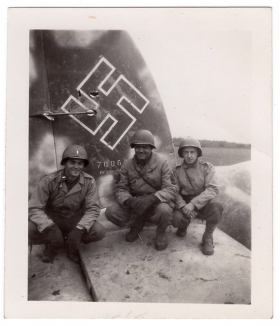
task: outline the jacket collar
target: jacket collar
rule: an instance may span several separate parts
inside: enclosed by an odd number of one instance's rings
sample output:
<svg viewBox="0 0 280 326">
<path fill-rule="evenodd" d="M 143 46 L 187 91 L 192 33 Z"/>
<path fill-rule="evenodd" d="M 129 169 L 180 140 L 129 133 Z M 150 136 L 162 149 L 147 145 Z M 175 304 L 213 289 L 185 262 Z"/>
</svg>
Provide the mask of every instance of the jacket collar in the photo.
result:
<svg viewBox="0 0 280 326">
<path fill-rule="evenodd" d="M 148 171 L 153 170 L 158 164 L 159 160 L 159 156 L 156 153 L 152 152 L 150 159 L 142 169 L 141 169 L 137 163 L 137 161 L 135 156 L 135 154 L 133 158 L 134 164 L 138 169 L 138 167 L 140 168 L 137 170 L 145 171 L 143 170 Z"/>
<path fill-rule="evenodd" d="M 183 161 L 182 166 L 185 168 L 183 169 L 187 169 L 196 168 L 197 167 L 199 163 L 199 159 L 197 158 L 196 162 L 192 165 L 190 166 L 186 166 L 188 165 L 184 162 L 186 161 Z"/>
<path fill-rule="evenodd" d="M 66 180 L 66 178 L 64 174 L 64 168 L 59 170 L 58 169 L 58 174 L 56 180 L 57 183 L 60 183 Z M 85 181 L 84 175 L 82 170 L 80 173 L 80 174 L 78 183 L 82 185 L 86 182 Z"/>
</svg>

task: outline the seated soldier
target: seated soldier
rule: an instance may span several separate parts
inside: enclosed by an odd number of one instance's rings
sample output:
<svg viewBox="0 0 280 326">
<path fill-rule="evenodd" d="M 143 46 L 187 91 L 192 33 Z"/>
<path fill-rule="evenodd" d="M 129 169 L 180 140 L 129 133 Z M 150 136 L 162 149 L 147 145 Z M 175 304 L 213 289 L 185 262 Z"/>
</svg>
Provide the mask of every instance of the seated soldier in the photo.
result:
<svg viewBox="0 0 280 326">
<path fill-rule="evenodd" d="M 206 220 L 206 229 L 202 239 L 202 252 L 206 255 L 211 255 L 214 253 L 213 244 L 213 233 L 222 216 L 223 207 L 215 198 L 219 193 L 219 189 L 218 182 L 214 166 L 210 163 L 205 162 L 197 158 L 202 156 L 202 149 L 199 141 L 190 137 L 182 140 L 178 150 L 179 157 L 184 159 L 183 163 L 174 169 L 174 175 L 179 189 L 179 193 L 176 200 L 176 210 L 174 211 L 173 222 L 173 226 L 178 228 L 176 233 L 178 237 L 184 237 L 186 234 L 187 228 L 190 222 L 191 218 L 196 218 Z"/>
<path fill-rule="evenodd" d="M 147 130 L 139 130 L 134 135 L 129 146 L 135 150 L 135 156 L 131 159 L 125 160 L 119 172 L 119 179 L 116 185 L 115 192 L 117 203 L 107 208 L 105 214 L 108 220 L 120 227 L 132 226 L 126 237 L 126 241 L 132 242 L 138 239 L 139 234 L 142 230 L 146 222 L 151 222 L 157 225 L 155 245 L 157 250 L 162 250 L 166 249 L 168 244 L 166 236 L 166 230 L 168 226 L 172 224 L 172 217 L 176 196 L 178 189 L 176 185 L 172 171 L 166 160 L 162 158 L 152 151 L 155 147 L 153 134 Z"/>
<path fill-rule="evenodd" d="M 83 147 L 76 145 L 72 145 L 66 148 L 62 156 L 61 164 L 65 167 L 57 171 L 46 176 L 41 180 L 33 193 L 29 201 L 29 245 L 46 243 L 46 249 L 43 255 L 43 262 L 52 262 L 59 249 L 63 246 L 65 241 L 68 258 L 75 263 L 79 263 L 79 258 L 78 249 L 80 242 L 87 243 L 101 240 L 105 235 L 105 227 L 96 221 L 100 214 L 100 209 L 98 201 L 96 182 L 93 177 L 81 171 L 89 163 L 87 153 Z"/>
</svg>

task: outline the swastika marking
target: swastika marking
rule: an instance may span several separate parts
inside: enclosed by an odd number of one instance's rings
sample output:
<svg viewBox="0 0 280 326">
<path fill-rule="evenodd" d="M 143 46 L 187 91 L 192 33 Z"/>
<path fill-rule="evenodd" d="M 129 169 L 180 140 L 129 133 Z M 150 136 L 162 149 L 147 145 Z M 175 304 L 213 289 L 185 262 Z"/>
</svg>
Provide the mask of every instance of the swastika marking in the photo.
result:
<svg viewBox="0 0 280 326">
<path fill-rule="evenodd" d="M 82 88 L 85 84 L 96 71 L 103 62 L 111 69 L 99 84 L 98 89 L 107 97 L 115 87 L 122 81 L 124 82 L 144 100 L 144 105 L 140 108 L 135 105 L 131 100 L 124 95 L 123 94 L 116 104 L 125 114 L 131 118 L 131 121 L 124 131 L 120 136 L 115 142 L 114 144 L 109 144 L 105 139 L 119 121 L 115 118 L 109 113 L 105 117 L 100 123 L 95 130 L 92 130 L 83 123 L 78 119 L 72 115 L 69 116 L 73 119 L 93 135 L 97 135 L 96 134 L 108 119 L 112 119 L 112 123 L 108 130 L 106 131 L 100 140 L 105 145 L 112 150 L 115 148 L 131 127 L 135 122 L 137 120 L 132 114 L 128 112 L 122 104 L 122 101 L 126 101 L 130 105 L 141 115 L 149 103 L 149 100 L 131 83 L 121 74 L 117 79 L 107 91 L 103 87 L 104 85 L 112 75 L 116 69 L 106 58 L 102 57 L 99 61 L 85 78 L 79 85 L 77 88 L 81 95 L 85 97 L 90 101 L 96 106 L 99 104 L 95 101 L 84 92 Z M 89 109 L 84 105 L 81 102 L 71 95 L 66 101 L 61 108 L 65 112 L 70 112 L 65 108 L 70 101 L 74 100 L 80 107 L 86 111 Z"/>
</svg>

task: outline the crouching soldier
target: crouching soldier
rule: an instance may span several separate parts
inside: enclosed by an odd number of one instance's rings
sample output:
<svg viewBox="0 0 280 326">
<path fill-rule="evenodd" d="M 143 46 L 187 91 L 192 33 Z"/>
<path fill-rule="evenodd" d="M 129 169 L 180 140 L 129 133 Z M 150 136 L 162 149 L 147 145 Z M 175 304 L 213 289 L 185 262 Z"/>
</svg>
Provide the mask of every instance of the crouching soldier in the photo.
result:
<svg viewBox="0 0 280 326">
<path fill-rule="evenodd" d="M 178 237 L 184 237 L 186 234 L 187 228 L 190 222 L 191 218 L 198 218 L 206 221 L 206 229 L 202 239 L 202 252 L 206 255 L 211 255 L 214 253 L 213 244 L 213 233 L 222 216 L 223 207 L 215 198 L 219 193 L 219 188 L 214 166 L 211 164 L 198 159 L 198 157 L 202 156 L 202 149 L 199 141 L 190 137 L 182 140 L 178 150 L 179 157 L 184 159 L 183 163 L 175 168 L 174 172 L 175 178 L 179 188 L 179 193 L 176 200 L 176 209 L 174 213 L 173 227 L 179 227 L 176 233 Z"/>
<path fill-rule="evenodd" d="M 117 203 L 107 208 L 105 214 L 108 220 L 120 227 L 130 226 L 131 228 L 126 237 L 126 241 L 132 242 L 138 239 L 139 234 L 142 230 L 146 222 L 150 222 L 157 224 L 155 246 L 157 250 L 163 250 L 167 248 L 168 242 L 166 236 L 166 230 L 168 226 L 172 224 L 173 210 L 175 206 L 175 201 L 178 189 L 171 169 L 166 160 L 154 153 L 155 146 L 153 134 L 147 130 L 138 130 L 131 139 L 130 147 L 134 148 L 135 154 L 132 159 L 125 160 L 119 172 L 119 180 L 116 185 L 115 192 Z"/>
<path fill-rule="evenodd" d="M 46 249 L 43 255 L 43 262 L 52 262 L 59 249 L 65 244 L 68 258 L 75 263 L 79 263 L 79 258 L 78 249 L 80 242 L 87 243 L 100 240 L 105 236 L 105 229 L 101 224 L 96 221 L 100 214 L 100 208 L 98 202 L 96 183 L 93 177 L 83 172 L 82 169 L 89 164 L 87 153 L 83 147 L 76 145 L 71 145 L 65 149 L 62 158 L 61 164 L 64 168 L 44 177 L 39 183 L 32 195 L 29 201 L 29 245 L 46 243 Z"/>
</svg>

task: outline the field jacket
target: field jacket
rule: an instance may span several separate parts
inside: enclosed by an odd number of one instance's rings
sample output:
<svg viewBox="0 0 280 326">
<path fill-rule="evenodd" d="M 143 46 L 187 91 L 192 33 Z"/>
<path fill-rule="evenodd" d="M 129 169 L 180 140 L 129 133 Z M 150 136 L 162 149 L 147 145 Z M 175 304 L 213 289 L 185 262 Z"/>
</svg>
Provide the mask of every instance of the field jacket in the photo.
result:
<svg viewBox="0 0 280 326">
<path fill-rule="evenodd" d="M 218 179 L 213 165 L 198 159 L 193 167 L 188 167 L 184 162 L 178 166 L 174 170 L 174 175 L 179 189 L 179 193 L 176 199 L 176 208 L 181 209 L 187 204 L 183 197 L 190 197 L 192 198 L 190 202 L 193 203 L 197 210 L 199 210 L 205 206 L 210 200 L 214 198 L 219 194 L 219 190 Z"/>
<path fill-rule="evenodd" d="M 142 169 L 137 163 L 135 157 L 131 159 L 125 160 L 119 171 L 119 179 L 116 185 L 115 191 L 116 199 L 122 206 L 126 200 L 132 197 L 154 194 L 161 202 L 169 204 L 173 209 L 175 206 L 175 202 L 178 189 L 171 169 L 167 161 L 154 152 L 150 159 Z M 146 183 L 143 178 L 147 181 Z"/>
<path fill-rule="evenodd" d="M 29 219 L 36 224 L 39 232 L 41 232 L 47 227 L 54 224 L 50 217 L 53 214 L 66 218 L 81 216 L 79 223 L 81 225 L 88 231 L 99 216 L 100 214 L 100 209 L 98 199 L 96 183 L 93 177 L 83 172 L 80 173 L 79 181 L 69 192 L 65 183 L 65 178 L 63 175 L 63 169 L 62 169 L 44 177 L 38 184 L 29 201 Z"/>
</svg>

